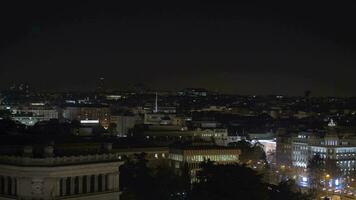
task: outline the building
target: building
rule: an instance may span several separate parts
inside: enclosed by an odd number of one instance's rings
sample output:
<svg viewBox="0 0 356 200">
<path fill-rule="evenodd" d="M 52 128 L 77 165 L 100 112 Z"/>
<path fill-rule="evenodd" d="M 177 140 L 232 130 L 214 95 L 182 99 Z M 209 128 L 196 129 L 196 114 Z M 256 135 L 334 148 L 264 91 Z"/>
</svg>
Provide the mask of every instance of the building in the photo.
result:
<svg viewBox="0 0 356 200">
<path fill-rule="evenodd" d="M 100 124 L 105 128 L 109 127 L 111 115 L 109 106 L 104 105 L 90 104 L 78 104 L 76 105 L 69 105 L 64 107 L 63 110 L 63 118 L 69 120 L 79 120 L 77 121 L 84 120 L 99 120 Z"/>
<path fill-rule="evenodd" d="M 176 116 L 176 114 L 155 113 L 154 113 L 148 113 L 144 115 L 144 124 L 151 125 L 182 125 L 183 123 L 183 119 L 179 117 Z"/>
<path fill-rule="evenodd" d="M 203 88 L 186 88 L 178 92 L 178 95 L 181 96 L 198 97 L 204 97 L 208 95 L 209 93 L 210 92 Z"/>
<path fill-rule="evenodd" d="M 337 188 L 344 184 L 348 177 L 353 176 L 356 172 L 356 138 L 352 130 L 336 128 L 334 122 L 331 122 L 326 130 L 321 131 L 319 130 L 313 130 L 288 134 L 278 134 L 277 139 L 277 163 L 279 167 L 287 168 L 293 170 L 294 175 L 298 175 L 299 184 L 303 186 L 308 186 L 308 165 L 310 160 L 315 156 L 319 156 L 324 164 L 323 167 L 323 171 L 328 178 L 328 186 Z M 326 186 L 326 180 L 322 180 Z"/>
<path fill-rule="evenodd" d="M 280 166 L 284 166 L 291 167 L 292 165 L 292 138 L 291 133 L 288 132 L 284 129 L 280 129 L 277 131 L 276 146 L 276 164 Z"/>
<path fill-rule="evenodd" d="M 91 136 L 95 134 L 96 133 L 95 131 L 99 129 L 100 125 L 99 120 L 80 120 L 80 122 L 79 127 L 78 127 L 73 130 L 73 134 L 79 136 Z"/>
<path fill-rule="evenodd" d="M 5 155 L 0 156 L 0 199 L 7 200 L 14 199 L 33 200 L 66 199 L 80 200 L 84 199 L 88 200 L 92 199 L 115 200 L 119 199 L 119 166 L 122 164 L 117 153 L 111 153 L 91 155 L 71 156 L 63 156 L 61 157 L 53 155 L 53 147 L 46 147 L 45 151 L 46 156 L 42 158 L 33 157 L 33 148 L 27 146 L 24 150 L 24 154 L 22 157 Z"/>
<path fill-rule="evenodd" d="M 293 167 L 300 168 L 307 168 L 309 160 L 315 155 L 319 155 L 322 159 L 335 161 L 336 165 L 336 170 L 342 175 L 349 175 L 355 172 L 356 168 L 356 139 L 353 134 L 345 133 L 337 133 L 332 130 L 330 130 L 325 133 L 319 132 L 301 132 L 296 135 L 292 138 L 292 163 Z"/>
<path fill-rule="evenodd" d="M 205 141 L 209 141 L 213 142 L 217 145 L 222 146 L 227 146 L 228 144 L 228 133 L 227 129 L 221 128 L 217 128 L 213 129 L 198 129 L 194 131 L 192 131 L 193 133 L 193 137 L 195 138 L 199 138 Z"/>
<path fill-rule="evenodd" d="M 12 115 L 11 119 L 27 126 L 33 126 L 38 122 L 43 121 L 42 118 L 43 117 L 33 116 L 33 114 L 27 113 L 21 113 L 23 114 L 18 114 Z"/>
<path fill-rule="evenodd" d="M 186 146 L 171 148 L 169 151 L 169 162 L 171 167 L 173 167 L 176 171 L 181 172 L 187 167 L 191 176 L 193 182 L 195 179 L 196 173 L 200 168 L 200 163 L 209 160 L 214 162 L 217 164 L 225 164 L 238 163 L 239 161 L 240 150 L 236 148 L 232 147 L 210 146 Z"/>
<path fill-rule="evenodd" d="M 31 104 L 24 106 L 20 106 L 12 108 L 12 113 L 14 117 L 14 120 L 16 120 L 24 124 L 29 125 L 33 125 L 37 122 L 42 121 L 48 121 L 52 119 L 59 119 L 60 117 L 60 111 L 57 107 L 53 106 L 46 105 L 45 103 L 31 103 Z M 27 117 L 30 115 L 31 119 Z"/>
<path fill-rule="evenodd" d="M 143 131 L 142 136 L 150 139 L 154 139 L 158 140 L 162 139 L 173 142 L 174 141 L 186 140 L 191 141 L 203 141 L 212 143 L 221 146 L 228 146 L 229 139 L 227 129 L 220 128 L 210 129 L 203 129 L 187 130 L 186 127 L 174 126 L 150 126 L 147 130 Z"/>
<path fill-rule="evenodd" d="M 111 123 L 116 124 L 116 131 L 117 135 L 121 137 L 125 137 L 129 134 L 129 130 L 134 128 L 134 127 L 140 120 L 137 116 L 133 115 L 111 115 Z"/>
</svg>

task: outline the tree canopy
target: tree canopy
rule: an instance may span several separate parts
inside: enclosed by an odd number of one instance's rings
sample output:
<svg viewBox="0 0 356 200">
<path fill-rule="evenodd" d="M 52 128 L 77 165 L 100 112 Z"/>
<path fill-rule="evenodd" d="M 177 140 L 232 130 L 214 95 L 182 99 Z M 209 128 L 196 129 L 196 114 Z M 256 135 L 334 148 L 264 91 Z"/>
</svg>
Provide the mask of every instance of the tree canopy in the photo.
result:
<svg viewBox="0 0 356 200">
<path fill-rule="evenodd" d="M 286 199 L 291 200 L 307 200 L 309 197 L 301 193 L 297 188 L 293 182 L 283 182 L 278 185 L 273 185 L 263 182 L 262 176 L 257 172 L 246 166 L 237 164 L 217 165 L 211 162 L 202 163 L 202 169 L 197 174 L 197 181 L 194 185 L 188 199 L 191 200 L 201 200 L 205 199 L 214 200 L 235 200 L 239 199 L 258 200 Z"/>
</svg>

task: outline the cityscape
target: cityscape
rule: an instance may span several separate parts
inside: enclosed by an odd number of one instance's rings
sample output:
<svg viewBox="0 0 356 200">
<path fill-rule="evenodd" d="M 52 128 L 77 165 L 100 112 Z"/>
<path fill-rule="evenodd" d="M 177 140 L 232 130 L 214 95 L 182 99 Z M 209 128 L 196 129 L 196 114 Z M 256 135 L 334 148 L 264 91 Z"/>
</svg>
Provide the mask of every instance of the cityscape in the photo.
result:
<svg viewBox="0 0 356 200">
<path fill-rule="evenodd" d="M 85 0 L 76 2 L 49 1 L 27 2 L 22 5 L 11 2 L 5 3 L 1 16 L 2 30 L 0 36 L 0 200 L 52 200 L 57 199 L 80 200 L 346 200 L 356 199 L 356 106 L 355 75 L 356 29 L 354 25 L 356 4 L 301 2 L 226 3 L 222 2 L 118 2 L 114 3 Z"/>
</svg>

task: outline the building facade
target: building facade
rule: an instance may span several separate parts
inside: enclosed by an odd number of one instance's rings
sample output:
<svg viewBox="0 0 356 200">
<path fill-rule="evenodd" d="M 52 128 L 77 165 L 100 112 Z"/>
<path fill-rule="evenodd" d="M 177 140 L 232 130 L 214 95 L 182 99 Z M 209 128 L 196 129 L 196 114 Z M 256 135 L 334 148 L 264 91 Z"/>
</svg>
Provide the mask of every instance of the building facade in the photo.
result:
<svg viewBox="0 0 356 200">
<path fill-rule="evenodd" d="M 33 158 L 29 157 L 1 156 L 0 159 L 0 199 L 44 200 L 55 199 L 89 199 L 119 200 L 119 167 L 122 163 L 119 159 L 118 154 L 99 154 L 97 155 L 62 157 Z"/>
<path fill-rule="evenodd" d="M 190 146 L 184 147 L 171 148 L 169 152 L 169 158 L 168 156 L 169 162 L 171 167 L 180 172 L 186 168 L 188 168 L 190 174 L 193 182 L 195 181 L 196 173 L 200 168 L 200 163 L 204 161 L 210 160 L 217 164 L 230 164 L 239 162 L 240 150 L 236 148 L 232 147 L 210 146 Z"/>
<path fill-rule="evenodd" d="M 324 134 L 319 133 L 307 132 L 300 132 L 292 138 L 292 155 L 291 153 L 292 163 L 293 167 L 307 169 L 309 160 L 313 158 L 313 156 L 319 155 L 323 160 L 328 161 L 332 161 L 336 164 L 335 168 L 339 174 L 344 175 L 349 175 L 355 172 L 356 168 L 356 138 L 350 134 L 344 133 L 328 132 Z"/>
<path fill-rule="evenodd" d="M 63 108 L 63 112 L 62 114 L 64 119 L 71 120 L 99 120 L 100 124 L 105 128 L 109 128 L 111 114 L 110 113 L 110 109 L 108 106 L 102 105 L 97 105 L 85 104 L 83 105 L 73 105 Z"/>
</svg>

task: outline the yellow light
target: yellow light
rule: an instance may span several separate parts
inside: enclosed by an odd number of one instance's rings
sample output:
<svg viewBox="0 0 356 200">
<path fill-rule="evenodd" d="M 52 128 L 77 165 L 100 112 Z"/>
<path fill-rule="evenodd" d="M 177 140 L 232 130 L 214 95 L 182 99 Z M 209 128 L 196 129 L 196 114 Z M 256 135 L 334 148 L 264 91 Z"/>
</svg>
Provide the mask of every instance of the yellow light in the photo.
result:
<svg viewBox="0 0 356 200">
<path fill-rule="evenodd" d="M 327 178 L 330 178 L 330 175 L 328 174 L 327 173 L 325 177 Z"/>
</svg>

